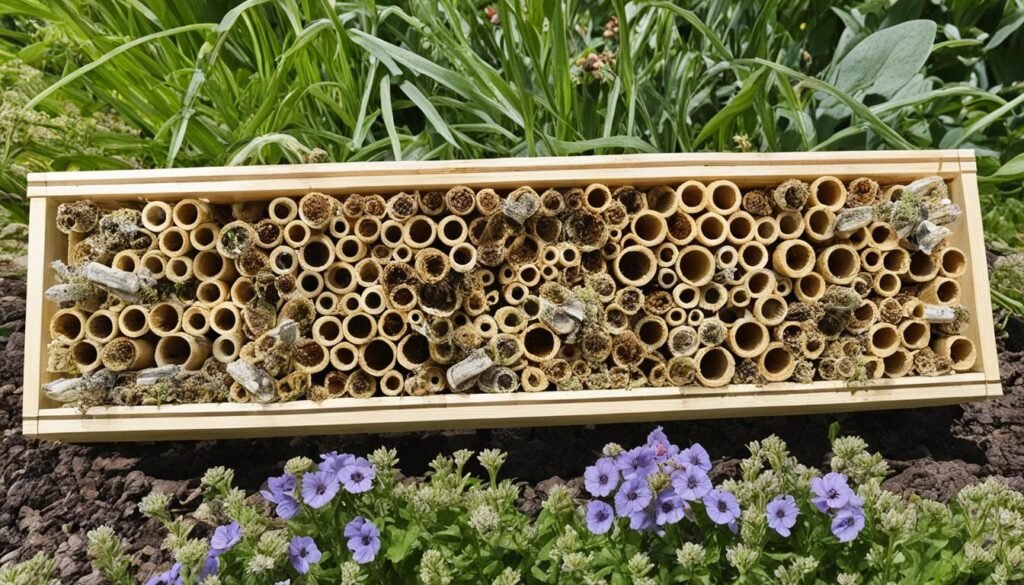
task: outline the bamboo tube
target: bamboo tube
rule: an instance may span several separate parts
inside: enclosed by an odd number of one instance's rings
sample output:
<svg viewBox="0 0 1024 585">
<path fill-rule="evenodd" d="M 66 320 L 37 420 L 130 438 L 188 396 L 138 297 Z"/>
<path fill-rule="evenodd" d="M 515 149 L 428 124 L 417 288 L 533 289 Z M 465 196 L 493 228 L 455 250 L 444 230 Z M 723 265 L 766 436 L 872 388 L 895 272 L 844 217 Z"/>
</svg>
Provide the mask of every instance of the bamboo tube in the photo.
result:
<svg viewBox="0 0 1024 585">
<path fill-rule="evenodd" d="M 187 370 L 198 370 L 209 356 L 211 343 L 206 338 L 192 336 L 182 333 L 175 333 L 160 338 L 155 350 L 154 355 L 157 366 L 180 365 Z"/>
<path fill-rule="evenodd" d="M 144 228 L 152 232 L 157 233 L 161 232 L 171 226 L 172 220 L 172 211 L 171 207 L 168 203 L 161 201 L 151 201 L 146 203 L 141 212 L 141 223 Z"/>
<path fill-rule="evenodd" d="M 125 272 L 138 273 L 141 266 L 141 256 L 137 251 L 131 250 L 126 250 L 118 253 L 113 257 L 111 266 L 116 269 L 121 270 Z"/>
<path fill-rule="evenodd" d="M 391 308 L 399 311 L 408 312 L 418 304 L 418 298 L 415 289 L 408 285 L 401 285 L 392 288 L 387 298 L 388 304 Z"/>
<path fill-rule="evenodd" d="M 476 202 L 476 209 L 484 216 L 491 216 L 501 211 L 502 199 L 493 189 L 486 188 L 478 191 L 475 196 Z"/>
<path fill-rule="evenodd" d="M 684 325 L 676 325 L 669 333 L 667 344 L 667 348 L 672 356 L 681 356 L 679 357 L 691 356 L 696 353 L 699 347 L 699 343 L 697 333 L 692 326 Z"/>
<path fill-rule="evenodd" d="M 268 215 L 269 206 L 269 202 L 265 201 L 247 201 L 243 202 L 235 202 L 230 205 L 231 216 L 235 219 L 255 224 Z"/>
<path fill-rule="evenodd" d="M 819 301 L 824 295 L 826 291 L 826 283 L 824 279 L 820 274 L 812 272 L 803 277 L 798 278 L 793 289 L 798 300 L 813 303 Z"/>
<path fill-rule="evenodd" d="M 872 325 L 868 332 L 868 345 L 867 349 L 870 354 L 883 358 L 890 356 L 900 348 L 901 341 L 901 337 L 897 329 L 894 325 L 886 323 L 877 323 Z"/>
<path fill-rule="evenodd" d="M 915 319 L 908 319 L 899 324 L 898 330 L 903 346 L 909 349 L 921 349 L 928 346 L 931 336 L 930 325 L 926 321 Z"/>
<path fill-rule="evenodd" d="M 336 214 L 338 202 L 335 198 L 324 194 L 315 192 L 304 195 L 298 202 L 298 218 L 309 227 L 313 229 L 320 230 L 324 229 Z"/>
<path fill-rule="evenodd" d="M 155 364 L 154 357 L 154 348 L 152 342 L 147 340 L 119 337 L 104 345 L 99 357 L 104 367 L 114 372 L 137 371 L 151 367 Z"/>
<path fill-rule="evenodd" d="M 715 261 L 711 252 L 706 247 L 693 245 L 685 247 L 680 251 L 675 269 L 682 282 L 690 286 L 699 287 L 704 285 L 711 281 L 715 270 Z"/>
<path fill-rule="evenodd" d="M 476 209 L 476 196 L 473 190 L 469 187 L 460 185 L 453 187 L 445 194 L 444 199 L 445 204 L 448 210 L 457 216 L 465 216 L 470 214 Z"/>
<path fill-rule="evenodd" d="M 866 248 L 860 252 L 861 266 L 864 270 L 870 273 L 875 273 L 882 269 L 884 265 L 882 253 L 878 250 L 873 248 Z"/>
<path fill-rule="evenodd" d="M 529 264 L 520 266 L 516 273 L 516 280 L 528 287 L 533 287 L 539 285 L 541 278 L 541 271 L 533 264 Z"/>
<path fill-rule="evenodd" d="M 386 310 L 387 304 L 383 287 L 376 285 L 364 289 L 360 296 L 360 301 L 359 305 L 360 309 L 371 315 L 379 315 Z"/>
<path fill-rule="evenodd" d="M 356 345 L 361 345 L 366 343 L 376 335 L 377 322 L 370 315 L 364 312 L 358 312 L 346 316 L 342 322 L 343 338 Z"/>
<path fill-rule="evenodd" d="M 892 250 L 899 247 L 899 236 L 894 228 L 889 223 L 876 221 L 867 227 L 867 245 L 882 251 Z"/>
<path fill-rule="evenodd" d="M 387 396 L 399 396 L 405 391 L 405 381 L 402 376 L 402 374 L 395 370 L 390 370 L 382 375 L 379 382 L 381 393 Z"/>
<path fill-rule="evenodd" d="M 247 247 L 256 241 L 256 236 L 255 231 L 252 226 L 247 223 L 239 221 L 233 221 L 222 227 L 217 242 L 217 251 L 226 258 L 233 260 Z"/>
<path fill-rule="evenodd" d="M 346 236 L 338 240 L 335 246 L 335 251 L 337 259 L 342 262 L 355 263 L 366 257 L 368 250 L 366 244 L 354 236 Z"/>
<path fill-rule="evenodd" d="M 831 176 L 824 176 L 817 179 L 811 183 L 807 204 L 810 206 L 824 206 L 834 212 L 841 210 L 845 204 L 847 196 L 847 191 L 845 186 L 838 178 Z"/>
<path fill-rule="evenodd" d="M 311 299 L 315 298 L 322 293 L 325 285 L 323 278 L 318 272 L 304 270 L 297 275 L 294 280 L 296 289 L 302 296 Z"/>
<path fill-rule="evenodd" d="M 453 271 L 464 274 L 470 272 L 476 267 L 477 259 L 477 255 L 476 248 L 470 244 L 463 242 L 453 246 L 449 253 L 449 265 Z"/>
<path fill-rule="evenodd" d="M 293 220 L 284 226 L 282 232 L 282 236 L 285 243 L 292 248 L 299 249 L 306 245 L 306 244 L 312 236 L 312 232 L 309 226 L 305 223 L 299 220 Z M 354 238 L 356 236 L 349 236 Z"/>
<path fill-rule="evenodd" d="M 445 209 L 444 192 L 438 191 L 430 191 L 426 192 L 417 192 L 419 207 L 421 212 L 428 216 L 437 216 L 443 213 Z"/>
<path fill-rule="evenodd" d="M 268 215 L 270 220 L 279 225 L 283 226 L 294 220 L 298 217 L 298 206 L 294 199 L 286 197 L 279 197 L 271 200 L 268 209 Z"/>
<path fill-rule="evenodd" d="M 804 229 L 807 239 L 815 243 L 822 244 L 832 240 L 834 236 L 835 214 L 831 209 L 825 206 L 820 205 L 811 208 L 806 211 L 803 217 Z"/>
<path fill-rule="evenodd" d="M 220 234 L 220 227 L 215 223 L 211 222 L 207 222 L 199 225 L 190 231 L 189 236 L 190 245 L 192 249 L 197 251 L 214 250 Z"/>
<path fill-rule="evenodd" d="M 390 339 L 375 339 L 360 348 L 358 360 L 359 364 L 363 371 L 375 376 L 381 376 L 387 371 L 393 369 L 396 363 L 396 354 L 397 350 L 395 345 Z"/>
<path fill-rule="evenodd" d="M 774 293 L 776 286 L 776 279 L 775 275 L 772 271 L 765 269 L 758 269 L 747 273 L 742 282 L 749 295 L 754 298 L 758 298 L 770 295 Z"/>
<path fill-rule="evenodd" d="M 666 224 L 667 228 L 666 237 L 667 241 L 678 246 L 684 246 L 690 243 L 696 236 L 696 224 L 692 216 L 680 210 L 666 218 Z"/>
<path fill-rule="evenodd" d="M 953 279 L 940 276 L 925 285 L 921 290 L 919 299 L 924 303 L 950 307 L 960 304 L 961 300 L 961 288 L 959 282 Z"/>
<path fill-rule="evenodd" d="M 935 279 L 939 272 L 939 265 L 933 257 L 918 251 L 910 255 L 907 264 L 907 268 L 905 272 L 900 274 L 905 278 L 912 282 L 923 283 L 931 281 Z"/>
<path fill-rule="evenodd" d="M 330 363 L 332 367 L 340 371 L 345 372 L 355 369 L 358 365 L 358 350 L 356 346 L 347 341 L 343 341 L 330 348 Z"/>
<path fill-rule="evenodd" d="M 312 325 L 311 333 L 313 340 L 325 347 L 332 347 L 342 341 L 343 337 L 342 332 L 341 320 L 334 316 L 328 315 L 319 317 Z"/>
<path fill-rule="evenodd" d="M 860 250 L 864 248 L 868 245 L 868 236 L 869 238 L 867 227 L 860 227 L 851 232 L 846 238 L 846 242 L 857 250 Z"/>
<path fill-rule="evenodd" d="M 96 370 L 101 367 L 101 353 L 103 346 L 95 341 L 88 339 L 80 339 L 71 345 L 69 351 L 70 358 L 79 372 L 85 374 Z"/>
<path fill-rule="evenodd" d="M 908 274 L 910 266 L 910 257 L 906 250 L 899 248 L 882 252 L 882 265 L 884 269 L 898 275 Z"/>
<path fill-rule="evenodd" d="M 310 338 L 299 338 L 295 343 L 292 349 L 292 359 L 294 367 L 294 371 L 305 374 L 313 374 L 324 370 L 330 362 L 330 354 L 329 350 Z"/>
<path fill-rule="evenodd" d="M 429 342 L 425 336 L 418 334 L 413 334 L 403 337 L 399 342 L 396 351 L 396 360 L 400 366 L 409 370 L 415 370 L 429 363 L 430 359 Z"/>
<path fill-rule="evenodd" d="M 431 283 L 437 283 L 442 281 L 448 276 L 450 268 L 450 262 L 448 256 L 441 251 L 435 248 L 428 248 L 417 251 L 415 259 L 415 267 L 417 275 L 422 282 Z"/>
<path fill-rule="evenodd" d="M 529 289 L 521 283 L 516 282 L 512 282 L 505 285 L 502 292 L 502 297 L 509 305 L 518 305 L 522 303 L 525 298 L 529 293 Z"/>
<path fill-rule="evenodd" d="M 632 232 L 636 237 L 641 245 L 652 247 L 656 246 L 665 240 L 667 236 L 668 228 L 665 217 L 654 211 L 644 211 L 634 216 L 631 223 Z"/>
<path fill-rule="evenodd" d="M 785 212 L 791 211 L 796 212 L 800 211 L 807 203 L 810 193 L 810 187 L 805 183 L 797 179 L 789 179 L 781 184 L 772 191 L 771 197 L 775 207 Z"/>
<path fill-rule="evenodd" d="M 646 316 L 639 319 L 633 329 L 634 333 L 637 337 L 646 347 L 650 351 L 655 351 L 664 345 L 668 339 L 669 329 L 663 318 L 656 316 Z M 610 351 L 610 339 L 609 341 L 609 353 Z"/>
<path fill-rule="evenodd" d="M 247 278 L 238 278 L 231 285 L 228 298 L 239 306 L 243 306 L 250 302 L 256 296 L 256 292 L 251 280 Z M 216 303 L 212 302 L 208 305 L 211 307 Z"/>
<path fill-rule="evenodd" d="M 227 364 L 232 362 L 238 359 L 241 352 L 243 337 L 238 333 L 234 334 L 219 336 L 212 342 L 212 356 L 219 362 Z"/>
<path fill-rule="evenodd" d="M 687 214 L 695 214 L 705 210 L 708 205 L 708 201 L 710 194 L 706 186 L 702 182 L 691 180 L 683 183 L 676 189 L 679 210 Z"/>
<path fill-rule="evenodd" d="M 742 211 L 733 212 L 728 218 L 727 223 L 727 240 L 732 244 L 738 246 L 751 242 L 755 237 L 755 220 L 749 213 Z"/>
<path fill-rule="evenodd" d="M 959 278 L 966 272 L 967 266 L 967 259 L 965 254 L 960 248 L 949 246 L 935 252 L 936 260 L 938 267 L 938 271 L 941 276 L 951 278 Z"/>
<path fill-rule="evenodd" d="M 192 274 L 201 281 L 208 281 L 213 280 L 225 282 L 233 280 L 237 272 L 235 268 L 235 263 L 226 261 L 221 255 L 216 252 L 211 250 L 199 252 L 194 258 L 192 264 Z"/>
<path fill-rule="evenodd" d="M 162 337 L 177 333 L 181 329 L 181 325 L 183 309 L 179 304 L 167 302 L 163 302 L 153 306 L 148 316 L 148 323 L 150 331 L 157 335 Z"/>
<path fill-rule="evenodd" d="M 352 234 L 361 241 L 367 244 L 371 244 L 375 242 L 379 239 L 382 229 L 382 221 L 377 217 L 367 215 L 357 219 L 353 227 Z"/>
<path fill-rule="evenodd" d="M 826 348 L 826 343 L 824 335 L 810 335 L 817 332 L 812 331 L 802 337 L 800 351 L 804 358 L 811 359 L 817 359 L 823 354 Z"/>
<path fill-rule="evenodd" d="M 873 289 L 878 296 L 885 297 L 892 297 L 899 293 L 901 288 L 901 282 L 899 276 L 894 272 L 886 270 L 881 270 L 875 274 L 873 281 Z"/>
<path fill-rule="evenodd" d="M 172 219 L 175 226 L 185 230 L 190 230 L 207 221 L 211 218 L 211 212 L 209 204 L 195 199 L 182 199 L 173 205 L 172 215 Z"/>
<path fill-rule="evenodd" d="M 779 231 L 778 220 L 772 216 L 765 216 L 756 219 L 754 225 L 754 241 L 766 246 L 774 244 L 779 238 Z"/>
<path fill-rule="evenodd" d="M 850 245 L 838 244 L 826 248 L 820 252 L 817 259 L 818 273 L 822 275 L 826 283 L 833 284 L 850 284 L 860 271 L 860 257 Z"/>
<path fill-rule="evenodd" d="M 186 256 L 171 257 L 166 264 L 165 278 L 174 283 L 184 283 L 193 278 L 193 259 Z"/>
<path fill-rule="evenodd" d="M 898 378 L 906 376 L 911 370 L 914 364 L 914 354 L 917 352 L 911 352 L 901 348 L 897 348 L 893 353 L 883 358 L 883 367 L 885 376 L 892 378 Z"/>
<path fill-rule="evenodd" d="M 326 288 L 337 294 L 344 294 L 355 289 L 357 283 L 355 272 L 351 264 L 339 261 L 332 264 L 327 270 L 325 274 L 324 280 Z"/>
<path fill-rule="evenodd" d="M 744 243 L 738 250 L 738 264 L 743 270 L 748 272 L 763 269 L 767 264 L 769 259 L 767 249 L 763 244 L 755 241 Z"/>
<path fill-rule="evenodd" d="M 722 244 L 726 240 L 728 233 L 726 220 L 720 215 L 709 213 L 698 217 L 696 221 L 696 237 L 697 242 L 706 247 L 712 247 Z"/>
<path fill-rule="evenodd" d="M 629 286 L 642 286 L 650 282 L 654 277 L 657 271 L 657 262 L 652 251 L 644 246 L 636 245 L 625 248 L 613 264 L 613 275 L 623 284 Z M 713 272 L 713 258 L 710 262 L 709 272 Z M 711 254 L 705 250 L 709 258 Z"/>
<path fill-rule="evenodd" d="M 960 335 L 941 337 L 932 342 L 931 346 L 933 351 L 937 354 L 950 360 L 951 368 L 955 371 L 959 372 L 970 371 L 973 367 L 977 358 L 977 352 L 974 343 L 967 337 Z"/>
<path fill-rule="evenodd" d="M 707 347 L 698 351 L 695 357 L 696 367 L 696 376 L 700 384 L 707 387 L 721 387 L 730 383 L 735 371 L 735 361 L 731 353 L 720 347 Z"/>
<path fill-rule="evenodd" d="M 867 331 L 873 323 L 877 322 L 879 315 L 878 308 L 874 301 L 865 299 L 860 304 L 853 312 L 851 317 L 845 326 L 848 333 L 858 335 Z"/>
<path fill-rule="evenodd" d="M 657 271 L 655 282 L 660 289 L 669 290 L 678 284 L 678 276 L 674 270 L 667 268 L 662 268 Z"/>
<path fill-rule="evenodd" d="M 107 343 L 117 337 L 120 333 L 118 321 L 118 316 L 109 310 L 103 309 L 90 314 L 85 322 L 85 336 L 86 338 L 99 344 Z"/>
<path fill-rule="evenodd" d="M 726 342 L 731 351 L 739 357 L 744 358 L 752 358 L 763 354 L 767 348 L 770 341 L 770 336 L 767 328 L 764 324 L 749 318 L 740 318 L 729 328 Z"/>
<path fill-rule="evenodd" d="M 557 354 L 560 346 L 560 338 L 545 325 L 537 323 L 526 328 L 519 336 L 522 346 L 524 355 L 528 360 L 539 363 L 552 358 Z"/>
<path fill-rule="evenodd" d="M 140 268 L 148 271 L 152 278 L 159 279 L 164 277 L 166 268 L 166 257 L 159 251 L 155 250 L 151 250 L 144 253 L 140 260 Z"/>
<path fill-rule="evenodd" d="M 600 213 L 604 211 L 612 201 L 612 196 L 610 191 L 606 185 L 594 183 L 585 188 L 581 202 L 584 209 L 593 213 Z"/>
<path fill-rule="evenodd" d="M 182 318 L 182 329 L 185 333 L 196 336 L 201 336 L 206 334 L 210 329 L 210 320 L 209 311 L 205 308 L 198 306 L 191 306 L 184 310 Z"/>
<path fill-rule="evenodd" d="M 468 236 L 468 227 L 464 219 L 456 215 L 452 215 L 444 217 L 437 225 L 437 237 L 445 246 L 455 246 L 461 244 L 467 240 Z"/>
<path fill-rule="evenodd" d="M 738 254 L 736 248 L 730 245 L 725 245 L 718 248 L 715 253 L 716 267 L 719 270 L 726 270 L 735 268 L 738 263 Z"/>
<path fill-rule="evenodd" d="M 473 325 L 481 337 L 485 340 L 491 340 L 498 332 L 497 323 L 493 316 L 486 314 L 480 314 L 473 321 Z"/>
<path fill-rule="evenodd" d="M 309 239 L 299 252 L 298 259 L 299 264 L 304 270 L 316 272 L 325 271 L 335 260 L 335 251 L 332 241 L 326 236 L 322 235 L 318 235 Z"/>
<path fill-rule="evenodd" d="M 805 227 L 804 219 L 797 211 L 784 211 L 774 218 L 777 224 L 779 239 L 786 240 L 793 240 L 799 238 L 803 234 Z"/>
<path fill-rule="evenodd" d="M 540 392 L 546 390 L 550 384 L 547 376 L 541 368 L 534 366 L 528 366 L 521 371 L 520 376 L 521 384 L 525 392 Z"/>
<path fill-rule="evenodd" d="M 345 386 L 347 381 L 348 376 L 346 373 L 338 371 L 329 371 L 324 378 L 324 386 L 327 392 L 329 398 L 338 398 L 342 397 L 346 394 L 346 390 Z"/>
<path fill-rule="evenodd" d="M 340 304 L 340 300 L 338 295 L 330 291 L 325 291 L 317 295 L 314 302 L 315 309 L 319 315 L 327 316 L 336 314 L 339 310 Z"/>
<path fill-rule="evenodd" d="M 379 237 L 381 243 L 390 248 L 394 248 L 401 245 L 404 231 L 403 224 L 393 220 L 387 220 L 381 226 Z M 350 234 L 342 234 L 334 237 L 341 238 Z"/>
<path fill-rule="evenodd" d="M 696 307 L 700 299 L 700 291 L 696 286 L 686 283 L 680 283 L 673 289 L 672 294 L 673 300 L 676 305 L 684 309 L 690 309 Z"/>
<path fill-rule="evenodd" d="M 813 271 L 815 263 L 815 250 L 808 244 L 800 240 L 787 240 L 778 245 L 772 255 L 772 264 L 775 271 L 787 277 L 798 278 L 808 275 Z"/>
<path fill-rule="evenodd" d="M 229 301 L 224 301 L 210 309 L 209 316 L 209 321 L 211 329 L 216 333 L 220 335 L 229 335 L 235 333 L 240 329 L 242 322 L 241 314 L 237 306 L 233 303 Z"/>
<path fill-rule="evenodd" d="M 788 380 L 793 374 L 796 364 L 796 359 L 788 348 L 781 342 L 771 342 L 767 347 L 764 352 L 759 355 L 757 365 L 759 374 L 768 382 L 780 382 Z"/>
<path fill-rule="evenodd" d="M 406 245 L 415 250 L 426 248 L 430 246 L 435 241 L 437 234 L 437 226 L 434 220 L 429 217 L 422 215 L 418 215 L 413 217 L 403 225 L 403 233 L 402 242 Z"/>
<path fill-rule="evenodd" d="M 628 214 L 637 214 L 646 209 L 654 212 L 663 217 L 667 217 L 676 212 L 679 205 L 679 199 L 677 190 L 665 185 L 651 187 L 640 197 L 634 196 L 639 193 L 634 187 L 621 187 L 615 191 L 615 198 L 624 208 Z"/>
<path fill-rule="evenodd" d="M 378 331 L 381 336 L 392 341 L 398 341 L 404 336 L 407 330 L 407 319 L 404 313 L 391 309 L 382 312 L 378 319 Z"/>
<path fill-rule="evenodd" d="M 755 319 L 766 326 L 773 326 L 782 323 L 785 319 L 788 308 L 788 304 L 784 298 L 777 294 L 771 294 L 758 298 L 755 302 L 752 313 Z"/>
<path fill-rule="evenodd" d="M 707 197 L 707 209 L 712 213 L 724 216 L 729 215 L 739 210 L 741 202 L 741 196 L 739 188 L 733 182 L 726 180 L 718 180 L 711 183 L 706 187 Z"/>
<path fill-rule="evenodd" d="M 140 337 L 149 332 L 149 326 L 147 317 L 148 307 L 141 305 L 129 305 L 123 309 L 117 314 L 118 322 L 118 329 L 121 334 L 133 338 Z"/>
<path fill-rule="evenodd" d="M 160 251 L 169 258 L 184 255 L 191 250 L 191 245 L 188 232 L 179 227 L 175 226 L 166 229 L 160 232 L 158 238 L 158 246 Z"/>
<path fill-rule="evenodd" d="M 715 312 L 724 307 L 728 300 L 728 291 L 724 286 L 713 282 L 702 287 L 700 299 L 698 303 L 699 309 L 710 312 Z"/>
</svg>

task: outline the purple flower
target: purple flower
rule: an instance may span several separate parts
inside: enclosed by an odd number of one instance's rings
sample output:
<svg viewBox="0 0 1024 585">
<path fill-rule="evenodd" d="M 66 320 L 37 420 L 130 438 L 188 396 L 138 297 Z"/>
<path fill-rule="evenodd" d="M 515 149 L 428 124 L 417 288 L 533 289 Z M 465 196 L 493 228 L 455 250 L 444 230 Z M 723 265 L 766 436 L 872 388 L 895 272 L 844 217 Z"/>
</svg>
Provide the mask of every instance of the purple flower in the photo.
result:
<svg viewBox="0 0 1024 585">
<path fill-rule="evenodd" d="M 285 520 L 289 520 L 299 513 L 300 509 L 299 503 L 292 496 L 283 496 L 276 506 L 276 512 L 279 517 Z"/>
<path fill-rule="evenodd" d="M 685 467 L 696 467 L 707 473 L 711 471 L 712 467 L 710 457 L 706 450 L 698 443 L 694 444 L 680 452 L 674 459 Z"/>
<path fill-rule="evenodd" d="M 261 495 L 268 501 L 275 504 L 280 503 L 280 500 L 286 496 L 294 496 L 294 492 L 296 485 L 296 478 L 289 473 L 285 473 L 280 476 L 268 478 L 265 488 L 260 491 Z"/>
<path fill-rule="evenodd" d="M 622 453 L 616 458 L 615 462 L 617 466 L 623 473 L 624 479 L 644 478 L 658 470 L 658 466 L 655 457 L 655 452 L 653 448 L 642 446 Z"/>
<path fill-rule="evenodd" d="M 360 457 L 355 459 L 343 467 L 338 473 L 338 477 L 348 493 L 362 493 L 371 489 L 373 480 L 375 477 L 375 468 L 365 459 Z"/>
<path fill-rule="evenodd" d="M 672 490 L 663 490 L 659 495 L 656 501 L 655 508 L 655 523 L 660 526 L 677 523 L 685 516 L 687 503 Z"/>
<path fill-rule="evenodd" d="M 624 517 L 644 509 L 649 505 L 652 499 L 652 494 L 646 483 L 646 481 L 640 478 L 635 478 L 624 483 L 614 498 L 616 513 L 620 516 Z"/>
<path fill-rule="evenodd" d="M 654 450 L 655 459 L 659 462 L 663 462 L 679 453 L 679 448 L 670 442 L 664 432 L 662 427 L 658 426 L 648 435 L 646 446 Z"/>
<path fill-rule="evenodd" d="M 145 585 L 184 585 L 184 582 L 180 575 L 181 563 L 175 563 L 168 571 L 152 576 L 150 579 L 146 581 Z"/>
<path fill-rule="evenodd" d="M 586 516 L 588 529 L 594 534 L 602 534 L 606 533 L 611 529 L 614 519 L 614 513 L 612 507 L 604 502 L 595 500 L 588 503 Z"/>
<path fill-rule="evenodd" d="M 309 565 L 318 563 L 321 557 L 321 553 L 312 538 L 307 536 L 296 536 L 292 538 L 289 547 L 289 560 L 296 571 L 300 574 L 306 574 L 309 570 Z"/>
<path fill-rule="evenodd" d="M 733 523 L 740 515 L 740 508 L 735 496 L 728 492 L 716 489 L 714 489 L 702 498 L 709 518 L 716 524 L 724 525 Z"/>
<path fill-rule="evenodd" d="M 218 573 L 220 565 L 220 560 L 218 556 L 211 551 L 199 573 L 197 582 L 201 583 L 208 577 L 216 575 Z"/>
<path fill-rule="evenodd" d="M 353 558 L 357 563 L 362 564 L 373 561 L 379 551 L 381 544 L 379 537 L 379 532 L 375 525 L 361 516 L 357 516 L 344 528 L 344 536 L 348 538 L 347 547 L 353 554 Z"/>
<path fill-rule="evenodd" d="M 344 453 L 340 454 L 333 450 L 332 452 L 321 454 L 322 461 L 319 465 L 319 470 L 332 473 L 337 474 L 346 466 L 354 462 L 356 458 L 352 455 Z"/>
<path fill-rule="evenodd" d="M 218 526 L 215 530 L 210 542 L 210 551 L 215 557 L 225 553 L 237 544 L 241 540 L 242 530 L 238 522 L 231 522 L 230 524 Z"/>
<path fill-rule="evenodd" d="M 302 496 L 305 503 L 314 508 L 320 508 L 329 503 L 337 493 L 340 487 L 336 474 L 324 471 L 318 471 L 305 474 L 302 479 Z"/>
<path fill-rule="evenodd" d="M 846 476 L 839 473 L 831 472 L 822 477 L 814 477 L 810 483 L 810 488 L 816 497 L 812 498 L 812 502 L 820 511 L 824 512 L 830 509 L 838 509 L 844 507 L 849 501 L 851 496 L 854 495 L 852 490 L 848 485 Z"/>
<path fill-rule="evenodd" d="M 865 518 L 863 512 L 860 508 L 848 507 L 839 510 L 836 514 L 832 521 L 831 526 L 832 533 L 843 543 L 853 541 L 864 527 L 865 523 Z"/>
<path fill-rule="evenodd" d="M 791 535 L 791 530 L 796 523 L 796 519 L 799 514 L 799 510 L 795 500 L 791 495 L 782 495 L 775 498 L 766 506 L 766 514 L 768 525 L 783 537 L 787 537 Z"/>
<path fill-rule="evenodd" d="M 630 524 L 630 528 L 637 531 L 643 531 L 651 529 L 655 527 L 655 518 L 653 510 L 646 508 L 629 514 Z"/>
<path fill-rule="evenodd" d="M 672 484 L 678 496 L 687 501 L 697 501 L 704 497 L 713 487 L 712 483 L 706 472 L 698 467 L 691 466 L 672 474 Z"/>
<path fill-rule="evenodd" d="M 601 458 L 594 465 L 587 468 L 584 474 L 585 486 L 588 492 L 595 497 L 604 497 L 608 495 L 617 487 L 620 478 L 618 469 L 614 462 L 608 458 Z"/>
</svg>

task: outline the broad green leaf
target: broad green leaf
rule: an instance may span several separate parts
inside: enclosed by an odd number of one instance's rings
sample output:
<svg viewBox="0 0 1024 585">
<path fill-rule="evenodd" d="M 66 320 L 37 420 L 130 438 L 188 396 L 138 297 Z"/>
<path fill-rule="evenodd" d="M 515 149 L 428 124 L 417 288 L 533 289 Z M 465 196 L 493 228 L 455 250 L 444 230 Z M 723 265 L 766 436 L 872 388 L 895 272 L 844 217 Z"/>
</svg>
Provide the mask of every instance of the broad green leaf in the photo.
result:
<svg viewBox="0 0 1024 585">
<path fill-rule="evenodd" d="M 1018 181 L 1024 179 L 1024 152 L 1013 158 L 999 168 L 996 172 L 991 175 L 979 178 L 979 180 L 985 182 L 1005 182 Z"/>
<path fill-rule="evenodd" d="M 881 30 L 869 36 L 859 43 L 838 63 L 829 79 L 836 88 L 847 93 L 859 93 L 874 94 L 890 97 L 921 69 L 930 53 L 936 30 L 935 22 L 928 20 L 914 20 Z"/>
<path fill-rule="evenodd" d="M 428 98 L 412 83 L 406 81 L 399 84 L 403 91 L 423 113 L 429 122 L 441 136 L 453 146 L 459 149 L 459 146 L 447 125 Z"/>
<path fill-rule="evenodd" d="M 694 142 L 695 147 L 699 147 L 702 142 L 717 132 L 726 124 L 749 110 L 755 100 L 759 98 L 763 91 L 765 83 L 768 77 L 768 68 L 762 67 L 744 81 L 742 89 L 731 99 L 727 105 L 716 113 L 707 123 L 698 135 Z"/>
</svg>

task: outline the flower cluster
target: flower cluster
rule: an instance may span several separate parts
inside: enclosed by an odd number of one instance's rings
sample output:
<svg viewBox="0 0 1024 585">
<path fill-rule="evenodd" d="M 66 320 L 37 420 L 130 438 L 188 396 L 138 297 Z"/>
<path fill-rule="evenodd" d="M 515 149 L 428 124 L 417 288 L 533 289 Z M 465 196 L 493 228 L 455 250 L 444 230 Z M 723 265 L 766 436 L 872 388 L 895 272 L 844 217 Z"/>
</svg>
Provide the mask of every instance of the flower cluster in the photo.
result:
<svg viewBox="0 0 1024 585">
<path fill-rule="evenodd" d="M 810 486 L 814 496 L 811 501 L 819 511 L 830 514 L 832 518 L 831 531 L 841 542 L 849 542 L 855 539 L 865 525 L 865 517 L 863 508 L 864 500 L 855 494 L 848 484 L 848 478 L 841 473 L 831 472 L 822 477 L 812 479 Z"/>
</svg>

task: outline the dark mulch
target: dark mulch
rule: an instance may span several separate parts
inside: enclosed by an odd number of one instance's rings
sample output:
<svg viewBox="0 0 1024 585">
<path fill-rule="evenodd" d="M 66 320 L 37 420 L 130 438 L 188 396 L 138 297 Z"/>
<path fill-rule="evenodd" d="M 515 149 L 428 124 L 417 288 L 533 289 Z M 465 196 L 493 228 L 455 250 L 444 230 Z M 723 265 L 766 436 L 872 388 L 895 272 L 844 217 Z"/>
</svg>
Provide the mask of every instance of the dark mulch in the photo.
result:
<svg viewBox="0 0 1024 585">
<path fill-rule="evenodd" d="M 363 454 L 382 444 L 398 448 L 404 472 L 421 475 L 437 452 L 495 447 L 510 451 L 505 473 L 538 487 L 525 487 L 528 498 L 546 490 L 552 477 L 577 478 L 606 442 L 615 441 L 627 446 L 641 442 L 654 424 L 605 425 L 547 428 L 219 441 L 119 444 L 72 445 L 24 439 L 20 431 L 23 336 L 19 331 L 24 309 L 24 286 L 21 282 L 0 280 L 0 329 L 13 333 L 0 341 L 0 555 L 0 564 L 25 559 L 40 551 L 57 554 L 61 582 L 97 582 L 88 565 L 84 547 L 85 532 L 99 524 L 111 524 L 132 543 L 137 563 L 146 570 L 165 560 L 159 546 L 162 535 L 136 511 L 137 502 L 153 488 L 176 495 L 176 505 L 186 508 L 194 504 L 199 478 L 209 466 L 235 466 L 239 485 L 253 491 L 289 457 L 339 449 Z M 1001 365 L 1005 397 L 999 401 L 915 410 L 832 415 L 757 418 L 664 424 L 670 437 L 681 443 L 700 441 L 716 459 L 720 472 L 734 469 L 748 442 L 775 433 L 788 442 L 794 454 L 807 464 L 826 464 L 828 456 L 828 426 L 838 420 L 844 433 L 859 434 L 888 459 L 893 470 L 886 487 L 946 500 L 962 487 L 989 476 L 1001 476 L 1018 489 L 1024 488 L 1024 346 L 1002 341 Z"/>
</svg>

